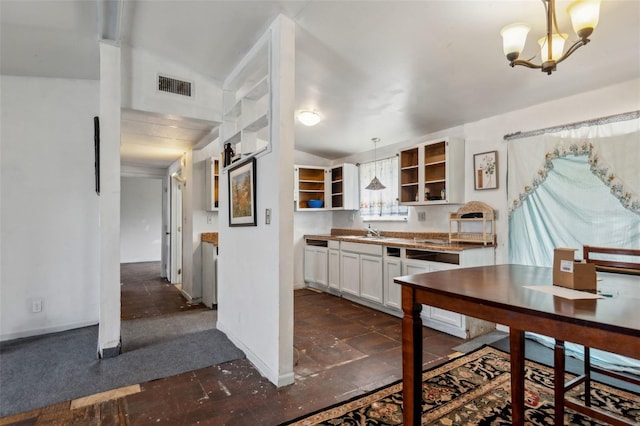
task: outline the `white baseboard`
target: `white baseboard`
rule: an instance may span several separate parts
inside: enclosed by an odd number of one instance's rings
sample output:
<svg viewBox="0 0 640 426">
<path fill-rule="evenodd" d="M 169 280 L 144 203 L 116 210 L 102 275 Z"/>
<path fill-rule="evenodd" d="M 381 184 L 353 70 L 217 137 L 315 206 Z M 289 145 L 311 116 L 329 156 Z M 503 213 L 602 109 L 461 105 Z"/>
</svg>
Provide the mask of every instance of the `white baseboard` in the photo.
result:
<svg viewBox="0 0 640 426">
<path fill-rule="evenodd" d="M 41 328 L 26 330 L 3 334 L 0 335 L 0 341 L 5 341 L 53 333 L 84 327 L 97 325 L 99 321 L 85 321 L 81 322 L 50 326 Z"/>
<path fill-rule="evenodd" d="M 189 294 L 181 287 L 180 289 L 179 289 L 182 295 L 184 296 L 188 303 L 192 304 L 196 304 L 201 302 L 202 299 L 200 298 L 194 298 Z"/>
<path fill-rule="evenodd" d="M 247 358 L 258 370 L 258 371 L 272 383 L 278 387 L 289 385 L 294 383 L 294 373 L 292 372 L 281 376 L 276 373 L 240 340 L 228 330 L 226 326 L 218 320 L 215 328 L 224 333 L 231 342 L 244 352 Z"/>
</svg>

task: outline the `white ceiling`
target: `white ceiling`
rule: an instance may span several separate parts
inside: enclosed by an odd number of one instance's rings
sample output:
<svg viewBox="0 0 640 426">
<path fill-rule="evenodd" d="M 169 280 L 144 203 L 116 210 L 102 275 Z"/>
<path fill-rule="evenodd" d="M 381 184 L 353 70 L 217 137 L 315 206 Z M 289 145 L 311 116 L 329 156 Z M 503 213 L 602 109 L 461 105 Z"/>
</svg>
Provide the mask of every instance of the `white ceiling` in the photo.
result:
<svg viewBox="0 0 640 426">
<path fill-rule="evenodd" d="M 150 1 L 124 0 L 121 34 L 123 44 L 147 50 L 187 66 L 221 82 L 280 12 L 296 21 L 296 109 L 316 109 L 324 119 L 317 126 L 308 128 L 296 122 L 296 148 L 331 159 L 372 149 L 371 137 L 381 137 L 380 147 L 494 115 L 640 77 L 640 0 L 603 0 L 600 23 L 589 43 L 560 65 L 552 76 L 521 67 L 510 69 L 502 52 L 499 29 L 510 22 L 523 21 L 533 25 L 524 58 L 534 56 L 534 40 L 543 35 L 545 16 L 541 0 L 342 1 L 228 1 L 198 0 Z M 98 79 L 98 69 L 96 5 L 102 1 L 0 0 L 1 37 L 1 70 L 3 74 Z M 215 123 L 150 116 L 133 111 L 123 111 L 123 152 L 137 162 L 158 166 L 163 164 L 161 149 L 182 151 L 207 133 Z M 557 1 L 559 25 L 575 39 L 565 12 L 568 1 Z"/>
</svg>

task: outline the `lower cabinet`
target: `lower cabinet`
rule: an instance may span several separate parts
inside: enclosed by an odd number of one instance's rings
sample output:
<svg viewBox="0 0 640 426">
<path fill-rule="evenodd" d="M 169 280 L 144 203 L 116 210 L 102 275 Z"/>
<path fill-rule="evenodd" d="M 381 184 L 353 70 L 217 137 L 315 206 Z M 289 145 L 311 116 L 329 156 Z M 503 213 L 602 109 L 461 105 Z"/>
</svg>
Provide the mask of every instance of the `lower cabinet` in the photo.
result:
<svg viewBox="0 0 640 426">
<path fill-rule="evenodd" d="M 360 256 L 360 297 L 361 297 L 370 301 L 382 304 L 383 302 L 383 277 L 382 273 L 383 269 L 382 264 L 382 257 L 362 254 Z"/>
<path fill-rule="evenodd" d="M 329 288 L 335 290 L 340 291 L 340 250 L 338 249 L 329 248 L 328 256 L 328 284 Z"/>
<path fill-rule="evenodd" d="M 328 247 L 306 246 L 304 256 L 304 279 L 307 283 L 316 284 L 323 286 L 328 286 Z"/>
<path fill-rule="evenodd" d="M 356 296 L 360 296 L 360 255 L 356 253 L 346 252 L 342 252 L 340 255 L 340 279 L 341 283 L 340 287 L 342 293 L 350 294 Z"/>
<path fill-rule="evenodd" d="M 402 316 L 401 296 L 401 286 L 394 282 L 394 277 L 434 272 L 449 269 L 494 264 L 494 247 L 472 248 L 457 252 L 395 247 L 364 243 L 329 241 L 329 245 L 320 246 L 316 243 L 305 247 L 304 277 L 306 282 L 315 287 L 329 291 L 370 307 L 398 316 Z M 456 313 L 429 306 L 423 305 L 421 316 L 423 324 L 434 329 L 463 338 L 472 338 L 495 329 L 495 324 L 490 323 Z"/>
<path fill-rule="evenodd" d="M 394 278 L 403 275 L 402 270 L 402 263 L 400 259 L 396 257 L 385 257 L 383 262 L 384 284 L 384 288 L 385 292 L 384 297 L 384 305 L 389 308 L 397 310 L 401 310 L 401 285 L 394 283 Z"/>
<path fill-rule="evenodd" d="M 423 305 L 421 315 L 422 321 L 425 326 L 462 338 L 472 338 L 495 329 L 495 324 L 484 321 L 453 312 L 430 306 Z M 440 262 L 417 260 L 405 260 L 403 263 L 403 275 L 409 275 L 439 271 L 460 268 L 466 266 L 480 266 L 472 264 L 464 265 L 464 252 L 458 255 L 463 264 L 452 264 Z M 493 248 L 487 249 L 476 249 L 479 250 L 486 250 L 484 255 L 476 253 L 475 254 L 481 264 L 493 264 Z M 485 257 L 484 261 L 481 260 Z"/>
<path fill-rule="evenodd" d="M 217 304 L 217 256 L 218 248 L 216 245 L 206 242 L 202 242 L 202 249 L 201 253 L 202 257 L 202 301 L 204 305 L 211 309 L 213 309 Z"/>
<path fill-rule="evenodd" d="M 359 243 L 343 242 L 340 249 L 340 287 L 342 292 L 376 304 L 383 304 L 383 278 L 382 255 L 382 246 L 373 244 L 363 244 Z"/>
</svg>

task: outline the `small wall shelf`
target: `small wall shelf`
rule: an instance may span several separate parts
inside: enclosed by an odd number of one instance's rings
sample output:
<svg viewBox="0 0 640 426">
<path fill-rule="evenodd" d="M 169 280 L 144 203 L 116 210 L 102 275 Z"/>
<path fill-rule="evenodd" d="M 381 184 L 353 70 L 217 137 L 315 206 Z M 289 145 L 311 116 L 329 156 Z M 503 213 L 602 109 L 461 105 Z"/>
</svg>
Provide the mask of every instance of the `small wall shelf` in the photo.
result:
<svg viewBox="0 0 640 426">
<path fill-rule="evenodd" d="M 230 144 L 235 154 L 233 161 L 244 161 L 266 151 L 270 152 L 271 134 L 270 128 L 271 116 L 271 108 L 270 77 L 271 73 L 269 62 L 270 43 L 266 41 L 253 52 L 250 58 L 237 73 L 233 74 L 224 84 L 223 102 L 224 106 L 220 150 L 223 151 L 226 145 Z M 234 163 L 222 168 L 223 173 L 227 171 Z"/>
<path fill-rule="evenodd" d="M 495 241 L 495 212 L 491 207 L 484 203 L 476 201 L 472 201 L 464 205 L 455 212 L 449 213 L 449 238 L 450 242 L 458 242 L 481 243 L 484 245 L 493 245 Z M 465 228 L 474 227 L 473 231 Z"/>
</svg>

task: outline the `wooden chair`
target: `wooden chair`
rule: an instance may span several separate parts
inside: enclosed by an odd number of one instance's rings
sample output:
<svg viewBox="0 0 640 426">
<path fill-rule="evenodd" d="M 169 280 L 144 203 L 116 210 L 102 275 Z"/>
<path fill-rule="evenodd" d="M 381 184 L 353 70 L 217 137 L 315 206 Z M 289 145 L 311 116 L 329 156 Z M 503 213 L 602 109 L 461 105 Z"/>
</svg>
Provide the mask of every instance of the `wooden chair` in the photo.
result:
<svg viewBox="0 0 640 426">
<path fill-rule="evenodd" d="M 589 346 L 584 346 L 584 373 L 570 381 L 566 383 L 560 380 L 564 375 L 565 358 L 564 342 L 556 339 L 554 359 L 556 376 L 555 394 L 556 398 L 555 411 L 556 419 L 563 415 L 565 407 L 572 408 L 598 419 L 616 425 L 634 424 L 618 418 L 609 416 L 595 407 L 591 407 L 591 374 L 595 372 L 640 386 L 640 378 L 625 375 L 593 365 L 590 361 L 590 350 Z M 633 249 L 598 247 L 584 245 L 583 252 L 583 258 L 586 262 L 595 264 L 597 271 L 640 275 L 640 263 L 608 259 L 598 259 L 596 254 L 616 255 L 636 257 L 640 260 L 640 249 Z M 585 406 L 581 407 L 564 399 L 564 393 L 584 382 L 585 396 Z M 596 258 L 591 257 L 595 252 Z"/>
<path fill-rule="evenodd" d="M 605 247 L 599 247 L 584 245 L 583 248 L 583 259 L 588 263 L 593 263 L 596 265 L 596 269 L 605 272 L 625 273 L 634 274 L 640 274 L 640 249 L 611 248 Z M 591 257 L 593 253 L 599 254 L 630 256 L 638 257 L 638 263 L 626 261 L 614 260 L 605 260 Z"/>
</svg>

